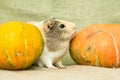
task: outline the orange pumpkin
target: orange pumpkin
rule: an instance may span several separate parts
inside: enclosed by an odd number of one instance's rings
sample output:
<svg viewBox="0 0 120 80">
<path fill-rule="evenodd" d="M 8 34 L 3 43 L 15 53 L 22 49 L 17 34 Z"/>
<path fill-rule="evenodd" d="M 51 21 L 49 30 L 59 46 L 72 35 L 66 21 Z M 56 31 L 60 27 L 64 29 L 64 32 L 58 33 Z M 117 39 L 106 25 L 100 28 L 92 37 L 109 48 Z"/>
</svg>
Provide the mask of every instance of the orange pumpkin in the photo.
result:
<svg viewBox="0 0 120 80">
<path fill-rule="evenodd" d="M 75 61 L 77 64 L 90 65 L 94 66 L 109 67 L 120 67 L 120 25 L 118 24 L 94 24 L 96 25 L 92 25 L 87 27 L 76 34 L 76 35 L 71 42 L 70 47 L 70 52 L 72 57 Z"/>
<path fill-rule="evenodd" d="M 44 43 L 43 38 L 41 34 L 41 33 L 38 28 L 31 24 L 26 23 L 22 22 L 17 22 L 17 21 L 15 22 L 9 22 L 4 24 L 0 26 L 0 67 L 1 69 L 16 70 L 21 69 L 25 69 L 31 66 L 39 57 L 43 49 Z"/>
</svg>

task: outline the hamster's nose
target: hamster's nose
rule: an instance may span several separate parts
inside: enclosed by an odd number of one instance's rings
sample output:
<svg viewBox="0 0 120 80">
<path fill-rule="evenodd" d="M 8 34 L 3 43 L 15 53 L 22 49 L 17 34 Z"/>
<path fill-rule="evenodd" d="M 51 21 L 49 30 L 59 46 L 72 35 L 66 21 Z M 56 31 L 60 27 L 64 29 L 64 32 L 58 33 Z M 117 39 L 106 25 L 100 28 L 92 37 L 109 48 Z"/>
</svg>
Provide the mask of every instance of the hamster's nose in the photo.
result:
<svg viewBox="0 0 120 80">
<path fill-rule="evenodd" d="M 73 23 L 72 22 L 73 29 L 76 30 L 76 25 Z"/>
</svg>

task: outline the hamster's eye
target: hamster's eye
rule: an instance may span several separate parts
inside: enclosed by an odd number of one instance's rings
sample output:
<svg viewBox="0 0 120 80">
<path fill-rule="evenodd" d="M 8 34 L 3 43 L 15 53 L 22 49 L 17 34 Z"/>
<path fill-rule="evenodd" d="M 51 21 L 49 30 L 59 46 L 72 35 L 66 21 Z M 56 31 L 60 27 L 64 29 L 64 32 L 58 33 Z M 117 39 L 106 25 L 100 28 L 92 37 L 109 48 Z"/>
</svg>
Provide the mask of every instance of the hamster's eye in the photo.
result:
<svg viewBox="0 0 120 80">
<path fill-rule="evenodd" d="M 65 26 L 66 25 L 62 24 L 61 23 L 60 28 L 64 28 Z"/>
</svg>

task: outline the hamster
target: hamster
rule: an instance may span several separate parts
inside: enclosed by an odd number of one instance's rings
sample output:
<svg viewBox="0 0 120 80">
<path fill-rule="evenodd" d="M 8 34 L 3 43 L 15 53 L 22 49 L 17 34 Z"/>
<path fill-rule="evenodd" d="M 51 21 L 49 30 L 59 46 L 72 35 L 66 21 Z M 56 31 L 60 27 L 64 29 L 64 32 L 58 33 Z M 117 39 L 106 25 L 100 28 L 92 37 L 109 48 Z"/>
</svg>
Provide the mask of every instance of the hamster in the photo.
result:
<svg viewBox="0 0 120 80">
<path fill-rule="evenodd" d="M 44 39 L 45 44 L 44 47 L 43 52 L 36 64 L 39 66 L 44 66 L 48 68 L 55 68 L 53 69 L 60 68 L 65 68 L 65 67 L 62 63 L 62 59 L 66 52 L 69 47 L 70 41 L 72 39 L 76 32 L 76 25 L 73 23 L 68 21 L 62 20 L 58 20 L 54 18 L 52 18 L 45 21 L 37 22 L 30 22 L 34 25 L 38 27 L 42 34 Z"/>
</svg>

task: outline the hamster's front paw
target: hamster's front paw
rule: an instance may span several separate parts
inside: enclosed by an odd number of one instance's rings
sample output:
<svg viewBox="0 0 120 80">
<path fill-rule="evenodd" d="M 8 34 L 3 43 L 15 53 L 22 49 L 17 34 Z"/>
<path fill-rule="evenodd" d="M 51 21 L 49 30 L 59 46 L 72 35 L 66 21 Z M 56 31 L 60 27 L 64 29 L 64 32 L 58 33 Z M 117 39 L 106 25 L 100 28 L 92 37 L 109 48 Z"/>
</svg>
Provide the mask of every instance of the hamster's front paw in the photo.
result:
<svg viewBox="0 0 120 80">
<path fill-rule="evenodd" d="M 55 64 L 56 67 L 60 69 L 65 69 L 67 67 L 61 64 Z"/>
<path fill-rule="evenodd" d="M 62 65 L 60 66 L 59 64 L 58 68 L 63 69 L 67 68 L 65 67 L 67 66 Z"/>
<path fill-rule="evenodd" d="M 47 68 L 54 69 L 58 69 L 58 68 L 52 65 L 50 66 L 46 66 Z"/>
<path fill-rule="evenodd" d="M 61 60 L 57 61 L 54 65 L 58 68 L 61 69 L 65 69 L 67 67 L 63 65 Z"/>
</svg>

